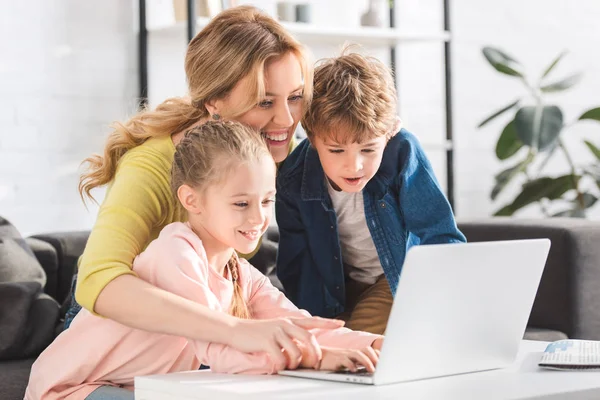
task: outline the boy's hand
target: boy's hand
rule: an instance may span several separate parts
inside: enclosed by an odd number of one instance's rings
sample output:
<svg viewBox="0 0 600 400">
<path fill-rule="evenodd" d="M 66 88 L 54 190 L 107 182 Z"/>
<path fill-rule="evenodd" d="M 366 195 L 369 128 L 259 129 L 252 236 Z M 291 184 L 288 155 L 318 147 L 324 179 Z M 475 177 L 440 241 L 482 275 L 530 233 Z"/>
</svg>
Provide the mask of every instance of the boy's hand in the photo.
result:
<svg viewBox="0 0 600 400">
<path fill-rule="evenodd" d="M 325 370 L 329 370 L 333 371 L 343 369 L 347 369 L 353 372 L 357 370 L 358 366 L 364 366 L 368 372 L 374 372 L 379 358 L 377 352 L 370 346 L 361 350 L 345 349 L 323 347 L 321 348 L 323 356 L 320 364 L 314 369 Z"/>
</svg>

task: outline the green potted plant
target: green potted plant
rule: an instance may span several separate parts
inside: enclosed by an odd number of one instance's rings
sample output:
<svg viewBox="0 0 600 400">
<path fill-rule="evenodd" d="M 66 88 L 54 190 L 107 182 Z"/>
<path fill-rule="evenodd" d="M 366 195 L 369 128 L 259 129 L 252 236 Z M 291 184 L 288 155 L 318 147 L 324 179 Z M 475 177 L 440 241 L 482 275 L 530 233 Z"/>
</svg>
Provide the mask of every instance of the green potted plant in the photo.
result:
<svg viewBox="0 0 600 400">
<path fill-rule="evenodd" d="M 510 120 L 504 127 L 497 141 L 495 152 L 498 159 L 502 161 L 511 162 L 510 166 L 499 172 L 495 177 L 495 184 L 490 196 L 493 201 L 516 177 L 521 176 L 524 182 L 520 191 L 512 201 L 498 209 L 494 215 L 501 216 L 510 216 L 525 207 L 537 204 L 545 216 L 586 217 L 586 211 L 597 202 L 600 185 L 600 149 L 591 141 L 585 139 L 585 145 L 594 154 L 596 162 L 589 165 L 576 164 L 561 135 L 572 125 L 584 120 L 600 121 L 600 107 L 590 109 L 584 112 L 574 121 L 565 121 L 563 112 L 559 106 L 548 102 L 547 94 L 568 90 L 580 81 L 582 74 L 576 73 L 562 79 L 553 81 L 550 77 L 552 71 L 566 53 L 559 54 L 536 80 L 526 76 L 521 64 L 503 51 L 493 47 L 484 47 L 482 51 L 485 58 L 496 71 L 514 79 L 519 79 L 527 89 L 528 95 L 517 99 L 483 120 L 477 127 L 480 128 L 502 115 L 510 112 L 512 116 Z M 566 159 L 569 169 L 559 176 L 545 176 L 545 168 L 549 160 L 560 153 Z M 562 205 L 557 211 L 558 202 Z"/>
</svg>

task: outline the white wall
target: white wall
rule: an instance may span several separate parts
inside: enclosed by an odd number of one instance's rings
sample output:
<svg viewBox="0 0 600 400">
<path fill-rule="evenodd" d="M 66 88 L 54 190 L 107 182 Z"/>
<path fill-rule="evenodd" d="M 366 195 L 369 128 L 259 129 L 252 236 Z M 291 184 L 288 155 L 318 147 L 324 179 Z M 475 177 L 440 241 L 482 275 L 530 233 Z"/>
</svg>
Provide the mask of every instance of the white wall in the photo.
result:
<svg viewBox="0 0 600 400">
<path fill-rule="evenodd" d="M 455 36 L 454 49 L 455 125 L 456 138 L 457 212 L 460 217 L 475 218 L 488 215 L 513 199 L 520 183 L 515 182 L 496 204 L 491 204 L 488 196 L 493 186 L 493 175 L 507 166 L 498 163 L 493 152 L 496 140 L 508 119 L 508 115 L 481 130 L 476 129 L 477 124 L 491 112 L 513 101 L 523 90 L 516 79 L 496 73 L 482 57 L 480 50 L 483 45 L 494 45 L 504 49 L 524 64 L 533 76 L 538 76 L 559 52 L 566 49 L 570 52 L 552 74 L 557 79 L 577 71 L 585 73 L 582 82 L 570 91 L 552 97 L 563 109 L 566 121 L 572 121 L 589 108 L 600 106 L 600 52 L 600 29 L 597 22 L 600 11 L 600 2 L 593 0 L 570 2 L 559 0 L 507 0 L 501 1 L 453 0 L 452 13 Z M 581 137 L 586 137 L 600 145 L 600 123 L 586 122 L 569 129 L 563 137 L 577 163 L 591 160 L 589 153 L 582 145 Z M 558 153 L 548 171 L 557 175 L 569 171 L 563 157 Z M 523 216 L 540 216 L 539 210 L 534 206 L 523 211 Z M 592 218 L 600 217 L 600 206 L 591 213 Z"/>
<path fill-rule="evenodd" d="M 84 207 L 77 192 L 78 176 L 77 167 L 84 158 L 101 149 L 111 121 L 123 118 L 135 109 L 135 97 L 137 92 L 136 47 L 132 24 L 134 20 L 132 2 L 113 0 L 94 2 L 74 0 L 32 0 L 28 1 L 2 1 L 0 5 L 0 152 L 0 215 L 10 220 L 24 234 L 53 231 L 89 229 L 95 217 L 96 208 L 91 205 L 89 213 Z"/>
<path fill-rule="evenodd" d="M 4 1 L 0 4 L 0 139 L 0 215 L 10 219 L 25 234 L 57 230 L 86 229 L 94 222 L 96 207 L 86 211 L 77 194 L 78 164 L 91 153 L 101 151 L 110 121 L 122 119 L 134 111 L 137 91 L 135 17 L 131 1 L 111 0 L 100 2 L 83 2 L 75 0 L 32 0 L 28 2 Z M 539 71 L 561 50 L 567 49 L 571 52 L 555 72 L 556 78 L 577 69 L 586 73 L 581 85 L 555 99 L 566 111 L 567 120 L 576 118 L 582 110 L 600 105 L 600 52 L 600 37 L 596 19 L 600 12 L 600 1 L 579 0 L 576 5 L 559 0 L 498 1 L 453 0 L 451 4 L 454 35 L 453 46 L 456 164 L 456 211 L 460 218 L 477 218 L 487 216 L 515 194 L 518 188 L 514 187 L 496 204 L 491 204 L 488 195 L 493 185 L 493 175 L 504 167 L 495 160 L 493 148 L 505 120 L 500 120 L 480 131 L 475 126 L 493 110 L 511 101 L 522 90 L 516 82 L 491 70 L 481 55 L 480 48 L 488 44 L 504 48 L 534 72 Z M 426 148 L 441 182 L 445 186 L 444 153 L 441 147 L 444 137 L 442 44 L 403 44 L 398 49 L 398 79 L 401 115 L 407 127 L 420 137 Z M 152 32 L 150 38 L 150 97 L 153 105 L 167 96 L 184 94 L 183 57 L 185 50 L 185 33 L 181 31 Z M 442 2 L 438 0 L 398 0 L 397 25 L 402 30 L 431 31 L 442 28 Z M 333 26 L 358 26 L 361 12 L 366 8 L 367 0 L 307 0 L 312 4 L 315 23 Z M 590 159 L 578 140 L 583 135 L 599 143 L 600 124 L 586 123 L 569 131 L 566 139 L 576 159 Z M 334 54 L 337 49 L 308 43 L 317 58 Z M 276 0 L 255 0 L 241 3 L 253 3 L 274 13 Z M 367 49 L 386 61 L 387 49 Z M 553 169 L 560 172 L 564 167 L 564 161 L 557 157 Z M 534 208 L 524 215 L 540 215 Z"/>
</svg>

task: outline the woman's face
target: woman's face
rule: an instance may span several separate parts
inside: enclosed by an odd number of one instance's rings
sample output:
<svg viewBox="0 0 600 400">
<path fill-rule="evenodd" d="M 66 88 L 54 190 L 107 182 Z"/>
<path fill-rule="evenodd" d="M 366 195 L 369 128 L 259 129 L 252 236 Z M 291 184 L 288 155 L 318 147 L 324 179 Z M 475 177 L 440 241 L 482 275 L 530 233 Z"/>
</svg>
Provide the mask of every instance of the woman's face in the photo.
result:
<svg viewBox="0 0 600 400">
<path fill-rule="evenodd" d="M 254 108 L 239 116 L 235 120 L 259 130 L 266 139 L 271 153 L 276 162 L 281 162 L 287 157 L 290 143 L 302 114 L 303 100 L 303 89 L 304 85 L 301 66 L 296 56 L 292 52 L 270 62 L 265 65 L 265 97 Z M 226 98 L 215 101 L 214 106 L 220 111 L 234 108 L 248 98 L 248 92 L 247 77 L 239 81 Z"/>
</svg>

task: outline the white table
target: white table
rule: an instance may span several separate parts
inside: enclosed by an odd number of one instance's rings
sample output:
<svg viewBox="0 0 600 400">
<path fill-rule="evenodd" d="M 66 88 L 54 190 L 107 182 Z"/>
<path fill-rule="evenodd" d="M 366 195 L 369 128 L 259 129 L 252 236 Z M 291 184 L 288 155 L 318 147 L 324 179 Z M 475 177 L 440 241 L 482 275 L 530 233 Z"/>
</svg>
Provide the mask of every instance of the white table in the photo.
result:
<svg viewBox="0 0 600 400">
<path fill-rule="evenodd" d="M 506 369 L 482 372 L 381 386 L 376 386 L 331 382 L 279 376 L 258 376 L 215 374 L 208 371 L 197 371 L 141 377 L 135 379 L 135 400 L 249 399 L 267 400 L 272 399 L 351 400 L 404 399 L 484 399 L 488 400 L 501 399 L 587 399 L 600 399 L 600 372 L 592 371 L 555 371 L 540 369 L 537 364 L 547 343 L 543 342 L 523 341 L 517 360 L 513 366 Z"/>
</svg>

